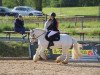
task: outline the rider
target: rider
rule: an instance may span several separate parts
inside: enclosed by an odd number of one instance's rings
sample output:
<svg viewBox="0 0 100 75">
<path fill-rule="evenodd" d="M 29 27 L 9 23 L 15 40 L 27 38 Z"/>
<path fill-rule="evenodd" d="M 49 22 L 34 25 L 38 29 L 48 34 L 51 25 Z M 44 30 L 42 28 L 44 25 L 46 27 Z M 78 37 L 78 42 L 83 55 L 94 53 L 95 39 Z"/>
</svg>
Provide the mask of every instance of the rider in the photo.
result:
<svg viewBox="0 0 100 75">
<path fill-rule="evenodd" d="M 51 12 L 50 19 L 46 21 L 45 25 L 45 29 L 47 32 L 47 34 L 45 35 L 47 35 L 49 39 L 49 43 L 48 47 L 53 46 L 54 45 L 53 40 L 53 35 L 54 35 L 59 32 L 58 27 L 58 23 L 55 17 L 56 17 L 56 14 L 53 12 L 52 14 Z"/>
</svg>

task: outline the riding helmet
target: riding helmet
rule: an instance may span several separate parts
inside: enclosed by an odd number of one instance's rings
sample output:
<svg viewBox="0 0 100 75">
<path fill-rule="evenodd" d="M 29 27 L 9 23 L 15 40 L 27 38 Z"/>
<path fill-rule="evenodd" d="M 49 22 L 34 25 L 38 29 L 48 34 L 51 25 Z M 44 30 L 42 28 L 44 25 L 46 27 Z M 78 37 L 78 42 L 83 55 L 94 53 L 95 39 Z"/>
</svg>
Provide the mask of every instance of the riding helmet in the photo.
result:
<svg viewBox="0 0 100 75">
<path fill-rule="evenodd" d="M 56 15 L 53 11 L 53 14 L 52 12 L 50 16 L 52 16 L 56 17 Z"/>
</svg>

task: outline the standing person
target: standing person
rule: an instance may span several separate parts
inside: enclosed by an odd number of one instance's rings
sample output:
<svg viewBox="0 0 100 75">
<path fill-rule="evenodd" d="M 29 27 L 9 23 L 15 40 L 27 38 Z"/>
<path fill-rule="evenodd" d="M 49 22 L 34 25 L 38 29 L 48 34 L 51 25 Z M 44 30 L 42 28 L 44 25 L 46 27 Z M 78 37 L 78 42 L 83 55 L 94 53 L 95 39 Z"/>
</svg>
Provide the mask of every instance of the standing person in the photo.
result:
<svg viewBox="0 0 100 75">
<path fill-rule="evenodd" d="M 28 35 L 24 35 L 25 33 L 24 21 L 22 16 L 21 15 L 17 15 L 19 16 L 15 19 L 14 26 L 14 31 L 19 33 L 23 35 L 22 37 L 23 39 Z"/>
<path fill-rule="evenodd" d="M 51 12 L 50 19 L 46 21 L 44 29 L 45 29 L 47 33 L 46 36 L 47 36 L 49 40 L 48 40 L 49 42 L 48 49 L 49 47 L 54 45 L 53 40 L 54 42 L 53 38 L 55 38 L 53 36 L 58 33 L 59 33 L 58 27 L 58 23 L 55 17 L 56 17 L 56 14 L 53 12 L 52 14 Z M 59 40 L 59 37 L 58 38 Z"/>
</svg>

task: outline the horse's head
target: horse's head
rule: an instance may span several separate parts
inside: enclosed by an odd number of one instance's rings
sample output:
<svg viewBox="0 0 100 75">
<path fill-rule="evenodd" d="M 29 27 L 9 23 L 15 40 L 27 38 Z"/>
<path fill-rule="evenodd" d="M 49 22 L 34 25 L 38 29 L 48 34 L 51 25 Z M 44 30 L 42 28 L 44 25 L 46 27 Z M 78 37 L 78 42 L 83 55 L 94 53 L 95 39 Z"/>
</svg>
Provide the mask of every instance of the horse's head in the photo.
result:
<svg viewBox="0 0 100 75">
<path fill-rule="evenodd" d="M 38 39 L 39 35 L 40 37 L 42 33 L 43 34 L 45 31 L 41 29 L 32 29 L 34 30 L 30 30 L 30 41 L 31 43 L 34 42 L 35 39 Z"/>
<path fill-rule="evenodd" d="M 35 36 L 34 29 L 32 30 L 30 30 L 30 42 L 33 43 L 35 39 Z"/>
</svg>

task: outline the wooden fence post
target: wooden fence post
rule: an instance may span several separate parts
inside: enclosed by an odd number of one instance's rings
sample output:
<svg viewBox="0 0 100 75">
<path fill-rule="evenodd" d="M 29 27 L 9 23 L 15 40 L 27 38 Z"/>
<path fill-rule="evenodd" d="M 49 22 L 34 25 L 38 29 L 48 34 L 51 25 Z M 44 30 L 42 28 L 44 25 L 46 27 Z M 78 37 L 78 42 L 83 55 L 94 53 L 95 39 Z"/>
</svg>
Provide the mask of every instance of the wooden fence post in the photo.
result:
<svg viewBox="0 0 100 75">
<path fill-rule="evenodd" d="M 77 23 L 77 17 L 75 17 L 75 27 Z"/>
<path fill-rule="evenodd" d="M 84 25 L 84 16 L 82 16 L 81 23 L 81 27 L 83 31 Z"/>
</svg>

